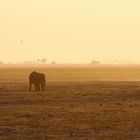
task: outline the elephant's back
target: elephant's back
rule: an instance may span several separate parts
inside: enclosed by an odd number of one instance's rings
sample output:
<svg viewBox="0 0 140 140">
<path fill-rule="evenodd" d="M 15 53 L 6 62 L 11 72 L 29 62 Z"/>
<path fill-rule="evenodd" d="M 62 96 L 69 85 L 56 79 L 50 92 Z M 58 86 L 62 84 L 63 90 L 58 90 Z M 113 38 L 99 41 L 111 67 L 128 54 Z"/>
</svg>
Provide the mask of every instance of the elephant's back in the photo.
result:
<svg viewBox="0 0 140 140">
<path fill-rule="evenodd" d="M 36 81 L 38 78 L 38 73 L 34 71 L 30 73 L 29 76 L 29 80 L 34 81 Z"/>
</svg>

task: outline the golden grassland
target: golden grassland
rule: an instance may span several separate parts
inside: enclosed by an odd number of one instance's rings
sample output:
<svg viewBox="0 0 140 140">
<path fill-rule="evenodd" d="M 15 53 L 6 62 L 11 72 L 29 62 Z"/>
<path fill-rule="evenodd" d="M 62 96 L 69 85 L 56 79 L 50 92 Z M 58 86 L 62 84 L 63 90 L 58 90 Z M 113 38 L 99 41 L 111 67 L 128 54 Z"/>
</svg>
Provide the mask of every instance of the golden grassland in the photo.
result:
<svg viewBox="0 0 140 140">
<path fill-rule="evenodd" d="M 136 67 L 64 67 L 49 67 L 47 68 L 1 68 L 0 71 L 0 140 L 75 140 L 140 140 L 140 68 Z M 46 73 L 47 84 L 45 92 L 28 92 L 28 74 L 34 70 Z"/>
</svg>

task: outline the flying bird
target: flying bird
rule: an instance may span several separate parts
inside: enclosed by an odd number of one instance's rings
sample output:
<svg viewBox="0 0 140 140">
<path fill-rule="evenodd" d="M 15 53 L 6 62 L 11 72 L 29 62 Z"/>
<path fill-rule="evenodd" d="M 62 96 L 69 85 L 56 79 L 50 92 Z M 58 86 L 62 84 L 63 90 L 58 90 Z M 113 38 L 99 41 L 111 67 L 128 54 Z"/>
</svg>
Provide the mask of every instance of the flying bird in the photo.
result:
<svg viewBox="0 0 140 140">
<path fill-rule="evenodd" d="M 20 43 L 23 43 L 25 41 L 21 40 L 20 39 Z"/>
</svg>

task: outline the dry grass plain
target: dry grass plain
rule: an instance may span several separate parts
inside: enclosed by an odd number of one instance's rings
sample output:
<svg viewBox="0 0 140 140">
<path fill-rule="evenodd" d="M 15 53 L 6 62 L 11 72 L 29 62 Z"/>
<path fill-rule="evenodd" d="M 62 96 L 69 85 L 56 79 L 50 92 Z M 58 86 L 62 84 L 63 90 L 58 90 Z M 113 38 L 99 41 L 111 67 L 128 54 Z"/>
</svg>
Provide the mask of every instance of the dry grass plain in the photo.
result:
<svg viewBox="0 0 140 140">
<path fill-rule="evenodd" d="M 140 140 L 140 71 L 140 67 L 77 67 L 73 68 L 67 67 L 49 67 L 45 68 L 1 68 L 0 71 L 0 140 Z M 47 87 L 45 92 L 28 92 L 28 75 L 32 70 L 36 70 L 47 73 Z"/>
</svg>

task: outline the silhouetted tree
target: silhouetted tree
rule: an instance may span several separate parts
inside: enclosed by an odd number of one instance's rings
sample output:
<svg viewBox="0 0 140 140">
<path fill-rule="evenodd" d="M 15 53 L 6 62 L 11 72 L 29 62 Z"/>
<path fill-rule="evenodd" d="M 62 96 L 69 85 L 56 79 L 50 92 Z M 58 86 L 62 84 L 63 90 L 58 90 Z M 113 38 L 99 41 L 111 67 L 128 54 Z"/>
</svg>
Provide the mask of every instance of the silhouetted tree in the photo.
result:
<svg viewBox="0 0 140 140">
<path fill-rule="evenodd" d="M 4 61 L 3 63 L 0 59 L 0 65 L 3 65 L 4 63 Z"/>
<path fill-rule="evenodd" d="M 44 64 L 46 64 L 47 60 L 48 59 L 43 58 L 45 59 L 41 59 L 41 63 Z"/>
<path fill-rule="evenodd" d="M 93 65 L 98 64 L 101 62 L 94 60 L 92 60 L 90 64 L 95 64 Z"/>
<path fill-rule="evenodd" d="M 56 64 L 56 61 L 52 61 L 51 64 Z"/>
</svg>

